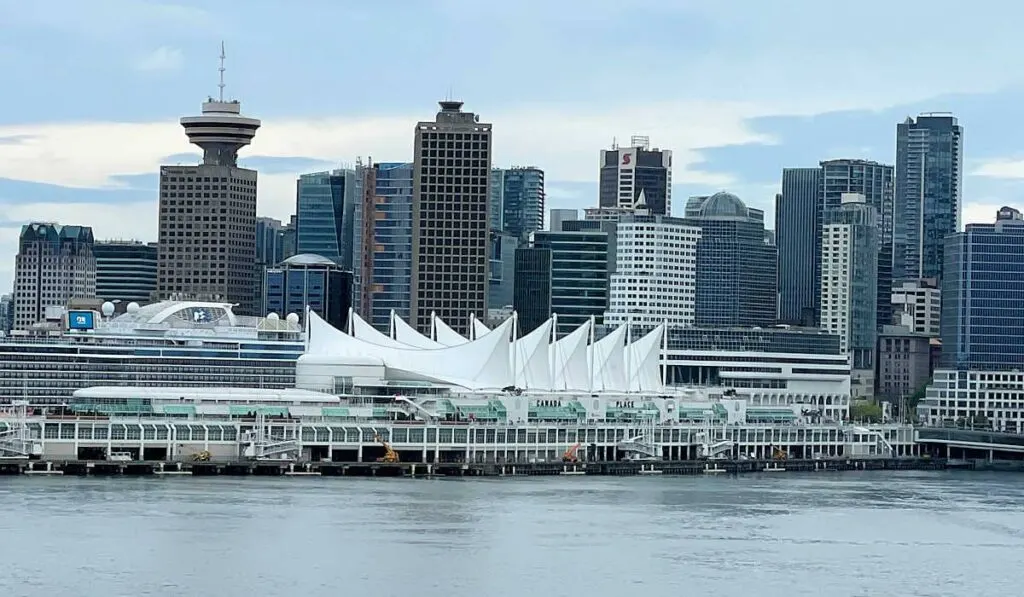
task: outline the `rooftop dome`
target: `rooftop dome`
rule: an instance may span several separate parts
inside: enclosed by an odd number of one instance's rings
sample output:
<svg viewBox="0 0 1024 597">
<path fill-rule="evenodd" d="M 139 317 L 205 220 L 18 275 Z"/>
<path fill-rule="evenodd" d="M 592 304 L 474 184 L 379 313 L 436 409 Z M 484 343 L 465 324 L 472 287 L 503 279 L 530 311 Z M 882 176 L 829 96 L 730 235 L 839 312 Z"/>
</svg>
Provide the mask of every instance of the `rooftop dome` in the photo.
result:
<svg viewBox="0 0 1024 597">
<path fill-rule="evenodd" d="M 281 262 L 284 264 L 302 266 L 317 265 L 335 265 L 335 262 L 328 258 L 315 254 L 304 253 L 293 256 Z"/>
<path fill-rule="evenodd" d="M 700 207 L 700 217 L 748 217 L 748 211 L 746 206 L 743 201 L 733 194 L 723 191 L 714 194 L 707 198 Z"/>
</svg>

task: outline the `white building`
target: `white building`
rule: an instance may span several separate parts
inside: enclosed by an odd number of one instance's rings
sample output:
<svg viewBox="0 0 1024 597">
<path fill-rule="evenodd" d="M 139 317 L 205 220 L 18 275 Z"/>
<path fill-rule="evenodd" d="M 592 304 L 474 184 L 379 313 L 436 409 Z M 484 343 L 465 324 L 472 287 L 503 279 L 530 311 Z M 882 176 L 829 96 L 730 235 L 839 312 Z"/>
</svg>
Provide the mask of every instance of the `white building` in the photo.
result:
<svg viewBox="0 0 1024 597">
<path fill-rule="evenodd" d="M 922 422 L 928 425 L 959 425 L 1012 433 L 1024 433 L 1024 373 L 1001 371 L 961 371 L 940 369 L 934 372 L 933 383 L 927 387 L 925 399 L 918 405 L 918 415 Z"/>
<path fill-rule="evenodd" d="M 931 336 L 940 336 L 940 317 L 941 313 L 940 292 L 935 279 L 919 279 L 900 282 L 898 286 L 894 285 L 891 297 L 893 308 L 894 323 L 908 328 L 913 332 L 927 334 Z"/>
<path fill-rule="evenodd" d="M 684 224 L 682 220 L 669 217 L 637 214 L 623 217 L 617 225 L 615 267 L 610 283 L 609 308 L 605 315 L 606 325 L 621 325 L 630 321 L 636 325 L 648 327 L 666 322 L 671 326 L 692 326 L 695 320 L 696 290 L 697 244 L 702 234 L 699 227 Z"/>
<path fill-rule="evenodd" d="M 43 320 L 48 307 L 66 307 L 72 299 L 93 299 L 96 294 L 96 260 L 92 250 L 94 239 L 91 227 L 79 226 L 64 226 L 53 223 L 32 223 L 22 227 L 15 267 L 13 329 L 24 330 Z"/>
</svg>

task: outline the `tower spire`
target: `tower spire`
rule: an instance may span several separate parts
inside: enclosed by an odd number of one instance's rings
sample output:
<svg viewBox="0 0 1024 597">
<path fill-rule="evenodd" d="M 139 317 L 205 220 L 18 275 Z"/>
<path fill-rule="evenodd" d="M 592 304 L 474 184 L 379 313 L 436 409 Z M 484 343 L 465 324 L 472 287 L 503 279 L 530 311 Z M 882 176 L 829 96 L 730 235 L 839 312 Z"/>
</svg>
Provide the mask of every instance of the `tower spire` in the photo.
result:
<svg viewBox="0 0 1024 597">
<path fill-rule="evenodd" d="M 224 89 L 225 85 L 224 81 L 225 65 L 226 54 L 224 41 L 222 39 L 221 46 L 219 74 L 219 102 L 224 102 Z"/>
</svg>

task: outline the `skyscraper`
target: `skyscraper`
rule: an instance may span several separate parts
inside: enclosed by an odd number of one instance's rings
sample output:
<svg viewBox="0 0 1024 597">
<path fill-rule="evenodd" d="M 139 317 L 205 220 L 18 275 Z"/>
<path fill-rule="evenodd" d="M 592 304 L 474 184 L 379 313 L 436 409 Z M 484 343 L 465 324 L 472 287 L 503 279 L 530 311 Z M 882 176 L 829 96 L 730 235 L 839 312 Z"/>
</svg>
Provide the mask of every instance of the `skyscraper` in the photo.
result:
<svg viewBox="0 0 1024 597">
<path fill-rule="evenodd" d="M 672 152 L 668 150 L 650 149 L 649 137 L 635 136 L 631 138 L 631 146 L 627 148 L 615 146 L 610 150 L 601 150 L 601 164 L 599 184 L 599 206 L 603 208 L 624 208 L 631 209 L 644 207 L 653 215 L 671 215 L 671 184 Z"/>
<path fill-rule="evenodd" d="M 405 321 L 409 321 L 412 267 L 412 225 L 413 163 L 378 163 L 373 166 L 375 170 L 376 201 L 374 218 L 374 243 L 371 323 L 381 331 L 388 332 L 391 320 L 390 315 L 392 311 Z"/>
<path fill-rule="evenodd" d="M 782 177 L 782 192 L 776 197 L 775 218 L 776 243 L 778 250 L 778 264 L 777 279 L 779 299 L 779 319 L 782 323 L 815 326 L 818 282 L 815 278 L 816 267 L 808 267 L 818 261 L 817 249 L 818 225 L 820 208 L 818 196 L 821 168 L 785 168 Z"/>
<path fill-rule="evenodd" d="M 144 243 L 137 241 L 107 241 L 95 243 L 92 248 L 96 263 L 96 297 L 105 301 L 135 302 L 142 304 L 150 302 L 157 286 L 158 250 L 156 243 Z"/>
<path fill-rule="evenodd" d="M 896 178 L 895 189 L 893 279 L 930 278 L 942 279 L 944 238 L 960 229 L 962 205 L 962 144 L 963 130 L 954 116 L 947 113 L 925 113 L 914 119 L 909 117 L 897 126 Z"/>
<path fill-rule="evenodd" d="M 524 239 L 529 233 L 543 229 L 545 199 L 544 172 L 536 167 L 515 167 L 508 169 L 492 168 L 490 209 L 491 217 L 490 229 Z"/>
<path fill-rule="evenodd" d="M 844 193 L 839 206 L 825 210 L 822 235 L 823 241 L 820 291 L 821 317 L 820 326 L 826 332 L 839 335 L 841 350 L 851 356 L 852 382 L 851 391 L 856 398 L 873 396 L 876 346 L 877 348 L 877 274 L 879 243 L 877 211 L 862 194 Z"/>
<path fill-rule="evenodd" d="M 222 81 L 220 99 L 203 102 L 201 116 L 185 117 L 180 121 L 191 142 L 203 150 L 202 163 L 196 166 L 162 166 L 160 172 L 158 279 L 157 296 L 162 299 L 175 297 L 222 301 L 237 304 L 235 314 L 255 315 L 256 282 L 254 265 L 256 238 L 257 171 L 237 166 L 238 151 L 250 143 L 261 124 L 259 120 L 241 116 L 239 101 L 224 101 Z"/>
<path fill-rule="evenodd" d="M 351 271 L 353 267 L 353 259 L 356 203 L 359 199 L 356 171 L 349 169 L 334 170 L 301 175 L 298 179 L 296 205 L 296 254 L 314 254 L 330 259 L 346 270 Z"/>
<path fill-rule="evenodd" d="M 415 130 L 413 217 L 413 262 L 411 314 L 412 323 L 423 333 L 429 333 L 432 311 L 465 336 L 469 335 L 471 313 L 484 320 L 487 315 L 489 252 L 489 204 L 491 173 L 491 125 L 479 122 L 479 117 L 471 112 L 463 112 L 461 101 L 442 101 L 434 122 L 419 122 Z"/>
<path fill-rule="evenodd" d="M 819 195 L 821 214 L 818 222 L 824 223 L 824 214 L 841 206 L 843 195 L 850 193 L 863 195 L 866 203 L 874 208 L 877 215 L 878 235 L 876 321 L 878 326 L 892 322 L 891 292 L 892 288 L 893 227 L 894 207 L 894 166 L 859 159 L 837 159 L 820 162 L 821 172 Z M 816 269 L 816 279 L 820 281 L 821 270 L 819 263 Z M 820 237 L 815 246 L 821 247 Z M 816 293 L 820 298 L 820 287 Z"/>
<path fill-rule="evenodd" d="M 282 221 L 267 217 L 256 217 L 256 263 L 266 266 L 280 263 L 284 258 L 284 242 Z"/>
<path fill-rule="evenodd" d="M 14 304 L 14 319 L 12 328 L 18 330 L 26 329 L 44 319 L 47 307 L 66 307 L 72 299 L 91 299 L 96 297 L 96 261 L 93 251 L 94 239 L 91 227 L 79 226 L 64 226 L 53 223 L 32 223 L 22 227 L 19 242 L 19 250 L 16 258 L 13 300 Z"/>
<path fill-rule="evenodd" d="M 747 207 L 740 199 L 731 193 L 719 192 L 701 201 L 699 209 L 690 212 L 694 217 L 685 218 L 684 222 L 701 228 L 701 236 L 697 246 L 697 283 L 695 325 L 700 326 L 767 326 L 775 324 L 777 316 L 776 270 L 777 266 L 777 248 L 766 241 L 762 210 Z"/>
<path fill-rule="evenodd" d="M 263 285 L 265 289 L 262 308 L 263 314 L 276 313 L 281 319 L 292 313 L 304 319 L 306 306 L 337 329 L 344 330 L 347 325 L 352 295 L 352 272 L 345 270 L 332 260 L 322 256 L 310 254 L 301 254 L 289 258 L 273 267 L 266 268 Z"/>
</svg>

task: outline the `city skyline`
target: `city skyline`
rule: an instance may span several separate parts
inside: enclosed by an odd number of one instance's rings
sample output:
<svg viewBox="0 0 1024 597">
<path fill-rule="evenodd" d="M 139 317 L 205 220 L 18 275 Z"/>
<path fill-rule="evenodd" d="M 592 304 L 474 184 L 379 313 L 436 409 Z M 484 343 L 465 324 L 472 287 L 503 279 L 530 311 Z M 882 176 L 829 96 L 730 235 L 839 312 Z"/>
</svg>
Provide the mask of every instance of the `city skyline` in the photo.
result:
<svg viewBox="0 0 1024 597">
<path fill-rule="evenodd" d="M 795 25 L 840 9 L 793 1 L 770 9 L 752 3 L 743 12 L 716 6 L 633 6 L 628 12 L 608 2 L 562 4 L 545 8 L 546 23 L 529 22 L 521 5 L 472 7 L 454 0 L 419 4 L 398 14 L 373 6 L 312 2 L 321 22 L 310 22 L 309 10 L 283 14 L 266 1 L 249 2 L 242 14 L 229 1 L 215 6 L 182 0 L 174 4 L 109 0 L 84 8 L 73 2 L 49 2 L 45 8 L 0 0 L 0 13 L 11 35 L 0 46 L 0 67 L 19 93 L 0 98 L 0 254 L 0 289 L 10 288 L 20 225 L 36 219 L 93 227 L 98 237 L 156 241 L 158 165 L 200 161 L 179 128 L 178 118 L 195 113 L 206 96 L 217 96 L 217 58 L 222 38 L 227 44 L 226 97 L 238 99 L 265 125 L 251 147 L 242 152 L 241 165 L 260 170 L 260 214 L 287 221 L 293 207 L 296 176 L 372 156 L 375 161 L 412 161 L 411 131 L 449 91 L 496 128 L 493 166 L 534 165 L 546 171 L 548 209 L 596 206 L 600 151 L 635 134 L 650 137 L 652 145 L 673 151 L 675 216 L 687 197 L 728 190 L 770 217 L 784 167 L 808 167 L 831 158 L 861 158 L 894 165 L 896 124 L 927 111 L 953 111 L 965 129 L 963 223 L 990 222 L 1001 205 L 1016 206 L 1018 180 L 1024 174 L 1009 118 L 1021 96 L 1012 59 L 1024 45 L 1011 34 L 1008 18 L 994 24 L 975 14 L 948 20 L 933 3 L 911 2 L 885 7 L 890 18 L 876 27 L 877 43 L 824 39 L 825 31 L 810 31 L 781 43 L 768 23 Z M 377 60 L 357 60 L 350 48 L 394 29 L 438 32 L 445 35 L 412 35 L 401 47 L 375 49 Z M 642 106 L 631 95 L 607 91 L 606 79 L 627 73 L 636 82 L 638 57 L 651 62 Z M 413 93 L 392 94 L 372 84 L 381 65 L 405 56 L 397 70 Z M 815 66 L 844 61 L 854 50 L 868 69 L 848 68 L 841 82 L 821 86 Z M 508 94 L 501 67 L 534 63 L 535 81 Z M 286 56 L 249 31 L 271 19 L 291 49 Z M 493 49 L 468 56 L 442 77 L 428 65 L 482 43 Z M 899 23 L 910 18 L 937 34 L 908 46 Z M 337 40 L 311 31 L 332 22 L 358 22 L 349 35 Z M 980 65 L 945 40 L 955 36 L 991 59 Z M 640 22 L 648 29 L 643 42 L 605 43 L 610 33 L 623 40 Z M 897 66 L 899 52 L 930 55 L 910 72 Z M 342 58 L 345 75 L 322 77 L 322 70 Z M 302 91 L 300 83 L 311 79 L 323 86 L 314 93 Z M 552 35 L 570 21 L 576 26 L 567 35 Z M 349 93 L 361 82 L 370 84 L 368 93 Z M 666 84 L 661 66 L 677 73 Z M 142 34 L 159 24 L 159 35 Z M 503 25 L 487 32 L 485 23 Z"/>
</svg>

